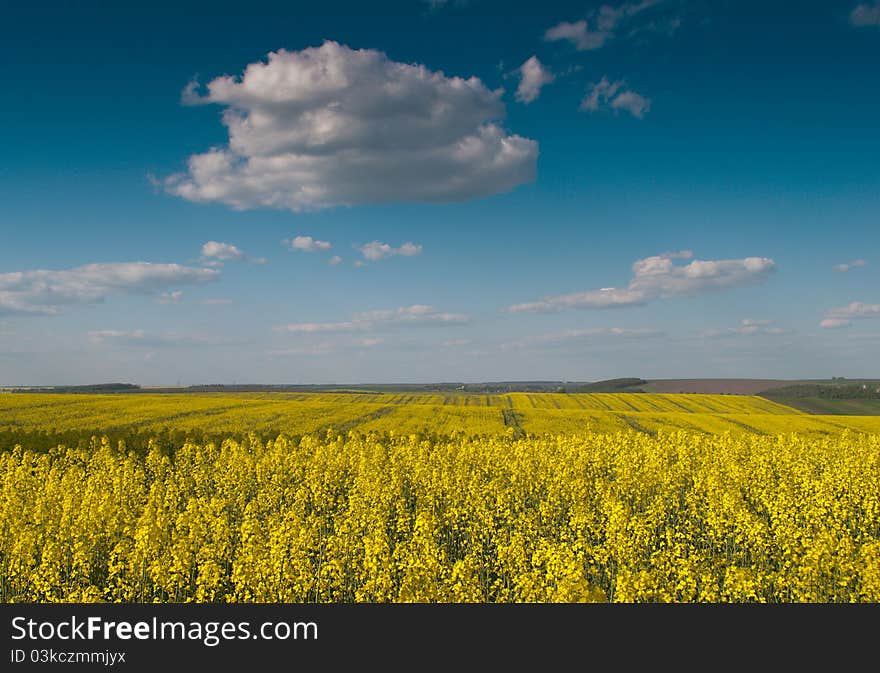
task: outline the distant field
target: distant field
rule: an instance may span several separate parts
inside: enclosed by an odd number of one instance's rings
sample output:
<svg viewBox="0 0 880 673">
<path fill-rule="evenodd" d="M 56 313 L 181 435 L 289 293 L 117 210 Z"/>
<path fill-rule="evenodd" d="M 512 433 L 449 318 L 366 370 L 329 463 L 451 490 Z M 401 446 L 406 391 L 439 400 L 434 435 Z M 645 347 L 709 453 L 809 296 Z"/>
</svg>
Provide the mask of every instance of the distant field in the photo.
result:
<svg viewBox="0 0 880 673">
<path fill-rule="evenodd" d="M 833 415 L 856 415 L 861 416 L 880 415 L 880 399 L 841 399 L 810 397 L 803 398 L 785 398 L 784 403 L 789 406 L 810 414 Z"/>
<path fill-rule="evenodd" d="M 791 385 L 793 381 L 766 379 L 670 379 L 649 381 L 639 387 L 647 392 L 658 393 L 716 394 L 756 395 L 766 391 Z"/>
<path fill-rule="evenodd" d="M 43 434 L 49 444 L 63 434 L 73 441 L 80 435 L 126 435 L 132 432 L 206 436 L 253 432 L 267 435 L 325 432 L 376 432 L 485 435 L 564 434 L 634 430 L 653 435 L 664 430 L 684 429 L 705 434 L 776 434 L 785 433 L 836 434 L 847 429 L 859 432 L 880 432 L 880 416 L 869 416 L 879 410 L 869 405 L 847 407 L 835 415 L 816 416 L 762 397 L 737 395 L 578 393 L 443 394 L 405 393 L 242 393 L 192 394 L 107 395 L 9 394 L 0 396 L 0 441 L 9 444 L 23 434 Z"/>
</svg>

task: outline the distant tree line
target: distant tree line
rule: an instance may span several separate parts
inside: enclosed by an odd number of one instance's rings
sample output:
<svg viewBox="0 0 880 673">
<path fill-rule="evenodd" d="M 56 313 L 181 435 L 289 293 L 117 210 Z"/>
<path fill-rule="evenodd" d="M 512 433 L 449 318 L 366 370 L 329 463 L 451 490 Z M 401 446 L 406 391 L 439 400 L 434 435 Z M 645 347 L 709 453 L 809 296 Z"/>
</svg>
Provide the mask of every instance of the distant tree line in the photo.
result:
<svg viewBox="0 0 880 673">
<path fill-rule="evenodd" d="M 869 383 L 857 383 L 844 385 L 802 384 L 775 389 L 766 392 L 763 396 L 777 398 L 813 398 L 836 399 L 880 399 L 880 382 L 873 382 Z"/>
<path fill-rule="evenodd" d="M 55 386 L 11 388 L 10 392 L 29 393 L 78 393 L 101 394 L 126 393 L 185 393 L 282 392 L 317 392 L 372 393 L 382 392 L 401 393 L 405 392 L 446 393 L 462 392 L 484 394 L 497 394 L 515 392 L 597 393 L 602 392 L 645 392 L 640 386 L 648 382 L 639 378 L 620 378 L 595 382 L 539 381 L 520 381 L 469 383 L 453 382 L 418 384 L 368 384 L 354 385 L 332 384 L 203 384 L 184 387 L 169 387 L 143 388 L 139 385 L 124 383 L 111 383 L 69 386 Z"/>
</svg>

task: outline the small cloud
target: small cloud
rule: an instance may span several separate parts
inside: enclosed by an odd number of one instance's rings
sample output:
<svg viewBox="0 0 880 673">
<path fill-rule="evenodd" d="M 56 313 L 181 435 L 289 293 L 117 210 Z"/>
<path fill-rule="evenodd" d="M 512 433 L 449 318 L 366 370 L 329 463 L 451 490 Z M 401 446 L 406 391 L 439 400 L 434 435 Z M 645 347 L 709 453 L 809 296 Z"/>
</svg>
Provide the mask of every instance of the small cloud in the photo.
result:
<svg viewBox="0 0 880 673">
<path fill-rule="evenodd" d="M 372 337 L 370 338 L 365 338 L 360 340 L 359 343 L 362 347 L 369 348 L 374 347 L 383 343 L 383 339 L 379 338 Z"/>
<path fill-rule="evenodd" d="M 608 287 L 571 294 L 546 297 L 538 301 L 513 305 L 506 310 L 512 313 L 529 312 L 550 313 L 579 308 L 597 309 L 644 305 L 656 300 L 688 296 L 758 283 L 767 279 L 776 269 L 774 260 L 762 257 L 725 260 L 696 260 L 684 265 L 675 265 L 674 259 L 691 259 L 692 251 L 683 251 L 676 253 L 667 253 L 638 260 L 632 266 L 633 276 L 625 288 Z"/>
<path fill-rule="evenodd" d="M 581 102 L 580 107 L 582 111 L 594 112 L 602 110 L 623 111 L 629 112 L 633 116 L 641 120 L 650 109 L 651 100 L 627 88 L 624 80 L 610 81 L 604 76 L 600 81 L 591 85 L 587 93 Z"/>
<path fill-rule="evenodd" d="M 220 343 L 219 339 L 197 335 L 182 334 L 174 332 L 149 333 L 142 330 L 98 330 L 88 332 L 89 339 L 94 345 L 139 346 L 144 346 L 152 348 L 161 347 L 196 346 L 204 346 Z"/>
<path fill-rule="evenodd" d="M 502 344 L 502 349 L 521 348 L 543 345 L 562 345 L 575 342 L 600 338 L 629 339 L 642 339 L 666 336 L 664 332 L 655 329 L 639 328 L 601 327 L 603 328 L 570 329 L 559 332 L 526 337 L 520 340 Z"/>
<path fill-rule="evenodd" d="M 760 320 L 752 319 L 743 319 L 738 327 L 727 328 L 719 330 L 709 330 L 701 332 L 700 336 L 706 338 L 719 338 L 741 336 L 772 335 L 780 335 L 787 334 L 788 330 L 775 326 L 773 320 L 764 319 Z"/>
<path fill-rule="evenodd" d="M 331 266 L 335 266 L 340 264 L 343 260 L 342 256 L 335 255 L 330 258 L 328 262 Z"/>
<path fill-rule="evenodd" d="M 181 92 L 180 101 L 182 105 L 187 106 L 199 105 L 205 102 L 199 93 L 200 85 L 196 78 L 190 80 Z"/>
<path fill-rule="evenodd" d="M 337 350 L 335 345 L 323 342 L 318 344 L 284 349 L 270 350 L 265 353 L 272 358 L 278 358 L 304 356 L 320 356 L 334 354 Z"/>
<path fill-rule="evenodd" d="M 840 318 L 825 318 L 820 323 L 820 327 L 827 329 L 836 329 L 841 328 L 848 327 L 852 325 L 852 321 L 848 319 Z"/>
<path fill-rule="evenodd" d="M 155 303 L 160 304 L 176 304 L 180 303 L 183 295 L 183 291 L 174 291 L 170 292 L 164 292 L 159 295 L 154 301 Z"/>
<path fill-rule="evenodd" d="M 341 332 L 349 332 L 369 329 L 370 325 L 363 321 L 343 321 L 339 322 L 311 323 L 293 323 L 274 327 L 275 331 L 291 333 L 318 333 Z"/>
<path fill-rule="evenodd" d="M 633 25 L 633 20 L 645 10 L 664 1 L 662 0 L 644 0 L 640 2 L 625 3 L 616 7 L 604 4 L 589 14 L 587 18 L 573 22 L 561 22 L 546 31 L 543 38 L 547 41 L 566 41 L 570 43 L 579 51 L 587 51 L 599 49 L 604 46 L 615 37 L 620 27 L 626 24 Z"/>
<path fill-rule="evenodd" d="M 636 92 L 627 90 L 622 92 L 611 100 L 610 105 L 611 109 L 628 111 L 631 115 L 637 118 L 642 119 L 645 113 L 650 109 L 651 101 Z"/>
<path fill-rule="evenodd" d="M 880 0 L 870 3 L 863 3 L 856 6 L 851 12 L 849 16 L 851 24 L 858 27 L 873 26 L 880 26 Z"/>
<path fill-rule="evenodd" d="M 399 247 L 395 248 L 386 243 L 375 240 L 371 242 L 363 245 L 358 248 L 364 258 L 369 261 L 375 262 L 389 257 L 398 256 L 410 257 L 421 255 L 424 246 L 410 242 L 405 242 Z"/>
<path fill-rule="evenodd" d="M 319 252 L 329 251 L 332 247 L 332 243 L 325 241 L 317 240 L 310 236 L 297 236 L 291 240 L 289 239 L 282 240 L 282 244 L 288 247 L 292 251 Z"/>
<path fill-rule="evenodd" d="M 541 89 L 555 80 L 555 76 L 543 66 L 537 57 L 533 55 L 521 65 L 518 70 L 521 79 L 515 95 L 516 99 L 520 102 L 527 104 L 531 103 L 539 97 Z"/>
<path fill-rule="evenodd" d="M 837 264 L 832 267 L 835 271 L 839 272 L 844 273 L 848 272 L 856 268 L 864 267 L 868 265 L 867 261 L 862 259 L 858 259 L 848 263 Z"/>
<path fill-rule="evenodd" d="M 682 25 L 682 18 L 678 16 L 663 17 L 635 26 L 627 33 L 627 37 L 634 38 L 644 36 L 650 33 L 654 33 L 672 37 Z"/>
<path fill-rule="evenodd" d="M 867 304 L 860 302 L 851 302 L 849 305 L 837 308 L 827 312 L 824 318 L 820 323 L 820 326 L 827 329 L 833 329 L 851 326 L 853 320 L 880 318 L 880 304 Z"/>
<path fill-rule="evenodd" d="M 202 245 L 201 252 L 203 258 L 216 259 L 224 261 L 231 260 L 243 260 L 246 256 L 244 252 L 234 245 L 215 241 L 209 241 Z"/>
<path fill-rule="evenodd" d="M 544 37 L 545 41 L 568 41 L 579 51 L 595 50 L 603 47 L 613 36 L 613 32 L 606 30 L 591 30 L 588 26 L 586 19 L 573 22 L 563 21 L 545 31 Z"/>
<path fill-rule="evenodd" d="M 350 320 L 335 322 L 311 323 L 294 323 L 276 326 L 274 330 L 278 332 L 309 334 L 314 333 L 345 333 L 374 330 L 391 326 L 435 326 L 467 324 L 471 318 L 464 314 L 442 312 L 429 305 L 416 304 L 389 310 L 381 310 L 356 313 Z"/>
<path fill-rule="evenodd" d="M 216 241 L 208 241 L 201 247 L 201 259 L 205 264 L 215 266 L 222 266 L 225 261 L 242 261 L 260 265 L 265 264 L 267 260 L 261 257 L 251 257 L 235 245 Z"/>
<path fill-rule="evenodd" d="M 465 7 L 469 4 L 469 0 L 420 0 L 421 3 L 427 5 L 430 12 L 437 11 L 445 7 L 457 7 L 455 8 Z"/>
<path fill-rule="evenodd" d="M 473 340 L 467 339 L 454 339 L 441 342 L 441 346 L 445 348 L 454 348 L 466 346 L 471 344 Z"/>
</svg>

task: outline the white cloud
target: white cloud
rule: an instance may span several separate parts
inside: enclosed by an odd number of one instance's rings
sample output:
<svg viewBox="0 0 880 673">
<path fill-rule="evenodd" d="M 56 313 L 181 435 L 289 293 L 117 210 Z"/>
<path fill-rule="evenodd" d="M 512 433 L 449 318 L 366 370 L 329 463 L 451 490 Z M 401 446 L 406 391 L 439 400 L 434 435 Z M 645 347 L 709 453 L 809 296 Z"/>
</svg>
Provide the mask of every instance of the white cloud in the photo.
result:
<svg viewBox="0 0 880 673">
<path fill-rule="evenodd" d="M 684 265 L 675 265 L 673 259 L 688 259 L 693 255 L 689 250 L 678 253 L 669 253 L 637 260 L 632 267 L 633 277 L 625 288 L 610 287 L 570 294 L 546 297 L 538 301 L 510 306 L 507 310 L 512 313 L 529 312 L 541 312 L 546 313 L 578 308 L 608 308 L 648 304 L 655 300 L 694 295 L 705 292 L 761 282 L 775 271 L 775 263 L 772 259 L 761 257 L 751 257 L 740 259 L 710 261 L 696 260 Z"/>
<path fill-rule="evenodd" d="M 644 0 L 643 2 L 625 3 L 616 7 L 606 4 L 590 13 L 587 19 L 574 22 L 561 22 L 545 32 L 544 39 L 548 41 L 557 41 L 564 40 L 569 42 L 579 51 L 585 51 L 598 49 L 614 38 L 618 29 L 623 23 L 628 21 L 644 10 L 659 3 L 664 0 Z"/>
<path fill-rule="evenodd" d="M 876 0 L 872 3 L 863 3 L 856 6 L 850 14 L 850 22 L 856 26 L 880 26 L 880 0 Z"/>
<path fill-rule="evenodd" d="M 627 32 L 627 37 L 632 38 L 640 37 L 650 33 L 658 33 L 669 37 L 673 36 L 682 25 L 682 18 L 679 16 L 667 16 L 669 15 L 635 25 Z"/>
<path fill-rule="evenodd" d="M 174 332 L 150 333 L 140 330 L 98 330 L 87 333 L 92 344 L 99 345 L 137 346 L 150 347 L 204 346 L 218 343 L 218 339 L 197 335 L 180 334 Z"/>
<path fill-rule="evenodd" d="M 824 318 L 820 323 L 821 327 L 828 329 L 847 327 L 851 325 L 853 320 L 876 318 L 880 318 L 880 304 L 867 304 L 860 302 L 853 302 L 848 305 L 843 307 L 833 309 L 827 312 Z"/>
<path fill-rule="evenodd" d="M 328 263 L 333 266 L 335 266 L 341 263 L 342 263 L 343 259 L 341 256 L 335 255 L 330 258 Z"/>
<path fill-rule="evenodd" d="M 95 304 L 103 302 L 108 296 L 116 294 L 157 294 L 179 285 L 199 284 L 215 279 L 219 274 L 218 270 L 177 265 L 142 262 L 123 262 L 119 263 L 96 263 L 65 270 L 33 270 L 0 274 L 0 314 L 56 314 L 63 306 L 81 304 Z"/>
<path fill-rule="evenodd" d="M 410 242 L 405 242 L 399 247 L 395 248 L 386 243 L 375 240 L 358 248 L 361 253 L 366 260 L 375 262 L 393 256 L 402 256 L 409 257 L 421 255 L 424 246 Z"/>
<path fill-rule="evenodd" d="M 208 241 L 201 247 L 202 262 L 214 266 L 220 266 L 227 261 L 243 261 L 255 264 L 265 264 L 267 260 L 261 257 L 255 258 L 248 255 L 235 245 L 214 241 Z"/>
<path fill-rule="evenodd" d="M 520 83 L 515 94 L 516 100 L 526 104 L 531 103 L 539 97 L 541 89 L 546 85 L 552 83 L 555 79 L 555 75 L 545 68 L 541 63 L 537 57 L 533 55 L 521 65 L 518 71 L 520 75 Z"/>
<path fill-rule="evenodd" d="M 189 96 L 193 102 L 225 105 L 223 120 L 229 131 L 229 144 L 189 157 L 187 171 L 164 180 L 167 191 L 196 202 L 220 202 L 238 209 L 266 207 L 304 211 L 344 205 L 401 201 L 434 202 L 459 201 L 507 191 L 534 179 L 539 145 L 535 141 L 508 133 L 498 123 L 505 113 L 501 90 L 491 91 L 477 78 L 450 77 L 422 66 L 391 61 L 383 52 L 367 49 L 355 50 L 328 40 L 319 47 L 269 53 L 267 62 L 250 63 L 240 77 L 220 76 L 207 84 L 207 93 L 199 99 L 194 89 Z"/>
<path fill-rule="evenodd" d="M 637 118 L 642 119 L 651 106 L 651 100 L 627 88 L 624 80 L 610 81 L 604 76 L 599 82 L 590 85 L 588 92 L 582 100 L 580 106 L 581 111 L 595 112 L 604 109 L 609 109 L 615 111 L 626 111 Z"/>
<path fill-rule="evenodd" d="M 624 83 L 621 81 L 611 82 L 604 76 L 598 83 L 591 84 L 589 90 L 581 102 L 580 109 L 584 111 L 595 111 L 599 110 L 601 105 L 607 102 L 608 99 L 614 96 Z"/>
<path fill-rule="evenodd" d="M 365 322 L 369 324 L 383 323 L 408 324 L 459 324 L 469 322 L 470 318 L 466 314 L 439 312 L 433 306 L 420 304 L 389 310 L 372 311 L 355 314 L 354 320 L 358 322 Z"/>
<path fill-rule="evenodd" d="M 632 115 L 640 119 L 643 118 L 645 113 L 650 109 L 651 101 L 634 91 L 627 90 L 620 93 L 611 100 L 610 107 L 614 110 L 623 110 L 627 111 Z"/>
<path fill-rule="evenodd" d="M 367 348 L 372 348 L 383 343 L 383 339 L 374 337 L 360 339 L 359 343 L 362 347 Z"/>
<path fill-rule="evenodd" d="M 775 326 L 773 320 L 767 320 L 743 319 L 739 326 L 717 330 L 707 330 L 700 333 L 700 336 L 707 338 L 717 338 L 741 336 L 770 335 L 780 335 L 789 333 L 785 329 Z"/>
<path fill-rule="evenodd" d="M 601 327 L 599 328 L 571 329 L 553 333 L 531 336 L 515 341 L 502 344 L 502 349 L 515 348 L 522 348 L 539 345 L 557 345 L 599 338 L 630 339 L 641 339 L 665 336 L 664 332 L 656 329 L 640 328 Z"/>
<path fill-rule="evenodd" d="M 835 329 L 852 326 L 850 325 L 852 324 L 851 320 L 842 318 L 824 318 L 820 323 L 820 327 L 827 329 Z"/>
<path fill-rule="evenodd" d="M 178 290 L 179 291 L 162 292 L 154 301 L 156 304 L 179 304 L 183 296 L 183 292 Z"/>
<path fill-rule="evenodd" d="M 181 92 L 180 99 L 180 103 L 186 106 L 199 105 L 201 102 L 201 98 L 198 91 L 200 87 L 198 80 L 194 78 L 187 83 Z M 160 184 L 161 182 L 151 175 L 149 180 L 155 184 Z"/>
<path fill-rule="evenodd" d="M 286 239 L 282 241 L 283 245 L 288 246 L 290 250 L 297 250 L 307 252 L 329 251 L 333 245 L 329 242 L 315 239 L 310 236 L 304 236 L 300 235 L 290 239 Z"/>
<path fill-rule="evenodd" d="M 434 11 L 441 9 L 448 6 L 459 7 L 463 7 L 468 6 L 469 0 L 421 0 L 422 3 L 428 5 L 429 10 Z"/>
<path fill-rule="evenodd" d="M 233 260 L 243 260 L 247 257 L 244 252 L 234 245 L 215 241 L 208 241 L 201 247 L 201 253 L 204 258 L 216 259 L 224 261 Z"/>
<path fill-rule="evenodd" d="M 369 329 L 371 325 L 365 322 L 349 321 L 344 321 L 340 322 L 310 323 L 294 323 L 278 326 L 274 329 L 277 331 L 293 333 L 317 333 L 340 332 L 349 332 Z"/>
<path fill-rule="evenodd" d="M 384 327 L 407 326 L 436 326 L 466 324 L 471 318 L 465 314 L 441 312 L 432 306 L 419 304 L 388 310 L 381 310 L 357 313 L 349 321 L 317 323 L 292 323 L 275 327 L 275 331 L 291 333 L 309 334 L 320 333 L 342 333 L 377 330 Z"/>
<path fill-rule="evenodd" d="M 544 37 L 548 41 L 555 41 L 566 40 L 573 44 L 578 51 L 594 50 L 602 47 L 614 35 L 610 31 L 590 30 L 586 20 L 580 20 L 575 22 L 561 22 L 546 31 Z"/>
<path fill-rule="evenodd" d="M 323 342 L 315 344 L 292 348 L 271 350 L 266 353 L 269 357 L 276 358 L 304 356 L 318 356 L 334 354 L 337 350 L 337 346 L 326 342 Z"/>
<path fill-rule="evenodd" d="M 867 266 L 867 261 L 862 259 L 858 259 L 848 263 L 837 264 L 832 267 L 835 271 L 839 272 L 844 273 L 848 272 L 856 268 L 859 268 Z"/>
</svg>

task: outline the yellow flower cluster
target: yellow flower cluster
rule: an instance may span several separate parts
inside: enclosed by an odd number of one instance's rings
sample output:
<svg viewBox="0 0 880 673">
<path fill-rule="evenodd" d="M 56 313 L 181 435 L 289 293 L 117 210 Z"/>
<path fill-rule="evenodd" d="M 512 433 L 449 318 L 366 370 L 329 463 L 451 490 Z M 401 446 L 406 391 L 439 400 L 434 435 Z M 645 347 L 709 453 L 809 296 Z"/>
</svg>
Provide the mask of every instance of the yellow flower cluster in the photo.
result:
<svg viewBox="0 0 880 673">
<path fill-rule="evenodd" d="M 497 435 L 330 432 L 262 441 L 257 435 L 173 446 L 153 442 L 142 448 L 95 437 L 77 446 L 58 446 L 47 451 L 16 446 L 0 453 L 0 598 L 4 601 L 161 601 L 332 602 L 440 601 L 444 602 L 647 601 L 826 602 L 880 601 L 880 435 L 845 432 L 835 435 L 711 434 L 660 429 L 655 436 L 636 431 L 528 436 L 502 432 Z"/>
</svg>

